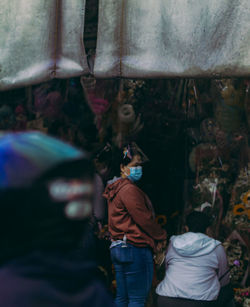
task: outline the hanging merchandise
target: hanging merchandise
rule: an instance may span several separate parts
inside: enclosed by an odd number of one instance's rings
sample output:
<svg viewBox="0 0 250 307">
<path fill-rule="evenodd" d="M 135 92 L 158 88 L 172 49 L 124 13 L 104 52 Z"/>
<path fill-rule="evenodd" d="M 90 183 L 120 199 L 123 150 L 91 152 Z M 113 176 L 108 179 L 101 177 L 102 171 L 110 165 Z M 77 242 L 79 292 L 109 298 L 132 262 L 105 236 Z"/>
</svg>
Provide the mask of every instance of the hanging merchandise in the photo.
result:
<svg viewBox="0 0 250 307">
<path fill-rule="evenodd" d="M 221 96 L 224 100 L 227 106 L 235 106 L 241 108 L 243 107 L 243 102 L 244 92 L 243 90 L 244 84 L 243 80 L 229 79 L 222 79 L 221 81 L 220 79 L 221 87 Z"/>
<path fill-rule="evenodd" d="M 218 129 L 218 127 L 216 123 L 215 119 L 211 118 L 207 118 L 203 120 L 200 125 L 200 131 L 202 139 L 205 142 L 211 143 L 215 143 L 216 136 L 216 132 Z"/>
<path fill-rule="evenodd" d="M 198 107 L 199 104 L 198 99 L 198 90 L 194 79 L 191 79 L 187 81 L 186 86 L 187 86 L 186 91 L 186 97 L 184 97 L 184 99 L 186 98 L 187 100 L 186 107 L 187 105 L 186 113 L 187 111 L 187 119 L 189 120 L 193 120 L 199 118 Z"/>
<path fill-rule="evenodd" d="M 220 129 L 219 128 L 215 130 L 215 141 L 218 148 L 218 150 L 222 157 L 223 156 L 227 156 L 225 157 L 229 158 L 229 153 L 230 155 L 229 148 L 230 146 L 229 141 L 228 134 Z"/>
<path fill-rule="evenodd" d="M 103 82 L 101 81 L 103 80 L 97 80 L 91 75 L 87 75 L 89 76 L 82 76 L 80 79 L 84 94 L 87 99 L 87 101 L 92 111 L 95 115 L 96 116 L 95 121 L 96 126 L 99 131 L 101 128 L 101 122 L 103 114 L 107 111 L 110 105 L 108 100 L 104 99 L 105 93 L 105 88 L 104 88 L 99 84 Z"/>
<path fill-rule="evenodd" d="M 196 211 L 204 212 L 210 217 L 211 221 L 210 234 L 216 238 L 218 238 L 219 234 L 220 226 L 224 209 L 224 204 L 222 195 L 220 190 L 218 186 L 219 182 L 219 178 L 215 178 L 209 177 L 211 178 L 206 178 L 199 183 L 193 187 L 191 205 L 192 203 L 192 208 L 188 208 L 187 211 L 194 209 Z"/>
<path fill-rule="evenodd" d="M 115 100 L 118 92 L 117 88 L 117 84 L 118 84 L 116 80 L 99 80 L 95 79 L 92 75 L 87 75 L 89 76 L 82 76 L 80 80 L 81 80 L 81 84 L 85 95 L 89 104 L 90 107 L 96 116 L 101 116 L 105 113 L 106 113 L 109 108 L 111 103 Z"/>
<path fill-rule="evenodd" d="M 218 159 L 218 155 L 217 148 L 215 144 L 205 143 L 201 143 L 194 147 L 193 148 L 189 156 L 189 165 L 191 170 L 196 173 L 197 178 L 201 175 L 207 172 L 209 172 L 214 163 L 219 164 L 217 163 L 221 163 L 220 159 Z"/>
<path fill-rule="evenodd" d="M 230 106 L 227 106 L 224 102 L 220 102 L 217 104 L 216 115 L 216 119 L 218 124 L 221 128 L 221 129 L 227 133 L 230 133 L 239 130 L 242 122 L 242 112 L 235 108 Z"/>
<path fill-rule="evenodd" d="M 235 288 L 234 291 L 235 292 L 234 299 L 237 305 L 235 306 L 250 307 L 250 287 L 245 287 L 247 288 Z"/>
<path fill-rule="evenodd" d="M 94 93 L 94 91 L 96 84 L 96 80 L 94 76 L 90 75 L 85 75 L 87 76 L 82 76 L 80 77 L 80 81 L 83 91 L 83 92 L 86 96 L 89 92 L 89 94 Z"/>
<path fill-rule="evenodd" d="M 123 99 L 128 103 L 135 104 L 139 102 L 137 101 L 144 97 L 140 97 L 140 92 L 143 88 L 145 85 L 146 81 L 140 80 L 127 79 L 123 80 Z"/>
<path fill-rule="evenodd" d="M 221 129 L 227 133 L 230 133 L 241 130 L 243 120 L 244 104 L 244 93 L 243 82 L 236 82 L 240 84 L 236 84 L 235 85 L 236 81 L 232 79 L 223 79 L 216 82 L 216 87 L 217 85 L 220 99 L 217 98 L 217 104 L 215 112 L 216 119 L 217 123 Z"/>
<path fill-rule="evenodd" d="M 246 232 L 244 233 L 249 234 L 250 212 L 250 163 L 247 165 L 249 166 L 242 169 L 241 170 L 235 184 L 233 188 L 232 196 L 230 202 L 229 208 L 224 222 L 229 228 L 235 229 L 241 232 Z"/>
<path fill-rule="evenodd" d="M 230 269 L 230 278 L 232 285 L 236 288 L 241 287 L 245 287 L 249 273 L 249 247 L 247 247 L 246 243 L 238 231 L 234 230 L 223 243 L 227 256 L 228 260 L 228 264 Z"/>
<path fill-rule="evenodd" d="M 35 116 L 35 119 L 27 123 L 27 127 L 30 129 L 37 129 L 44 132 L 47 132 L 55 121 L 60 121 L 62 126 L 64 100 L 59 88 L 56 88 L 51 82 L 47 82 L 35 87 L 33 92 L 34 98 L 34 105 L 33 112 Z"/>
<path fill-rule="evenodd" d="M 245 80 L 246 89 L 245 90 L 244 108 L 247 120 L 248 129 L 250 129 L 250 80 Z"/>
<path fill-rule="evenodd" d="M 46 100 L 47 96 L 51 90 L 51 85 L 48 81 L 47 83 L 44 83 L 34 88 L 33 92 L 34 98 L 34 111 L 40 113 L 42 113 L 45 108 L 46 108 L 45 103 L 46 105 Z"/>
<path fill-rule="evenodd" d="M 205 114 L 208 115 L 204 111 L 202 106 L 200 102 L 200 95 L 196 80 L 192 79 L 184 79 L 184 81 L 180 83 L 177 95 L 176 96 L 178 101 L 181 100 L 181 107 L 186 116 L 187 121 L 196 121 Z"/>
<path fill-rule="evenodd" d="M 117 110 L 120 99 L 120 90 L 122 81 L 115 79 L 96 79 L 91 75 L 86 76 L 81 76 L 81 84 L 83 89 L 84 95 L 90 108 L 95 116 L 95 124 L 98 130 L 98 134 L 100 142 L 104 143 L 108 141 L 112 143 L 112 139 L 117 129 Z"/>
<path fill-rule="evenodd" d="M 17 131 L 21 131 L 26 130 L 27 126 L 27 113 L 22 104 L 19 104 L 15 109 L 15 125 L 14 130 Z"/>
<path fill-rule="evenodd" d="M 205 212 L 213 219 L 213 235 L 217 238 L 219 234 L 221 221 L 226 209 L 226 204 L 229 198 L 230 193 L 231 193 L 234 170 L 231 166 L 230 158 L 221 154 L 221 152 L 216 145 L 216 132 L 217 128 L 213 119 L 206 119 L 201 122 L 201 129 L 202 140 L 210 141 L 210 143 L 200 143 L 193 148 L 189 156 L 189 164 L 191 171 L 196 174 L 195 180 L 195 184 L 191 190 L 191 197 L 190 201 L 191 207 L 196 210 Z"/>
<path fill-rule="evenodd" d="M 41 111 L 45 119 L 46 119 L 50 121 L 54 121 L 62 118 L 62 109 L 64 102 L 63 98 L 60 92 L 58 91 L 51 91 L 47 96 L 44 102 L 44 107 L 42 111 Z"/>
<path fill-rule="evenodd" d="M 135 113 L 132 105 L 130 104 L 125 104 L 121 106 L 120 107 L 118 110 L 118 115 L 119 121 L 123 124 L 132 124 L 135 120 Z"/>
<path fill-rule="evenodd" d="M 199 211 L 202 211 L 207 207 L 213 208 L 215 204 L 217 189 L 218 182 L 218 178 L 206 178 L 199 184 L 198 184 L 195 186 L 194 187 L 195 190 L 198 190 L 198 192 L 203 194 L 203 198 L 205 196 L 206 200 L 206 202 L 204 198 L 202 205 L 201 203 L 200 206 L 195 208 Z M 206 193 L 206 197 L 205 195 Z"/>
<path fill-rule="evenodd" d="M 134 140 L 136 139 L 136 137 L 143 127 L 144 126 L 142 122 L 141 123 L 141 118 L 140 114 L 136 116 L 133 106 L 130 104 L 125 103 L 119 106 L 118 105 L 117 116 L 117 128 L 118 128 L 114 142 L 116 143 L 116 145 L 120 147 L 124 142 Z"/>
<path fill-rule="evenodd" d="M 53 78 L 67 78 L 88 73 L 88 67 L 83 42 L 84 24 L 85 0 L 76 0 L 72 1 L 62 0 L 11 0 L 2 0 L 0 8 L 0 91 L 35 84 L 49 80 Z"/>
<path fill-rule="evenodd" d="M 109 106 L 109 102 L 105 99 L 93 97 L 91 98 L 90 99 L 91 107 L 93 111 L 96 115 L 96 116 L 100 116 L 107 111 Z"/>
<path fill-rule="evenodd" d="M 201 139 L 200 136 L 200 132 L 198 128 L 193 128 L 193 127 L 191 128 L 187 128 L 186 132 L 187 132 L 188 139 L 191 146 L 199 145 L 197 144 L 200 143 Z M 193 166 L 190 165 L 190 169 L 191 168 L 193 172 L 195 167 L 195 166 L 191 165 Z"/>
</svg>

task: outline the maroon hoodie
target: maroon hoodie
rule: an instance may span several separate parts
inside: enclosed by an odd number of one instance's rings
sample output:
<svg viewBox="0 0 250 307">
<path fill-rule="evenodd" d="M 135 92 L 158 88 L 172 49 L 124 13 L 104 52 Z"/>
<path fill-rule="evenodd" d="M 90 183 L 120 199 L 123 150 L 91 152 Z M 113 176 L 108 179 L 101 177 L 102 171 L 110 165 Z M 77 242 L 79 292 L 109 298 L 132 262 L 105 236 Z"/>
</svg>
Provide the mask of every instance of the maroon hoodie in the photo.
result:
<svg viewBox="0 0 250 307">
<path fill-rule="evenodd" d="M 160 241 L 166 240 L 166 232 L 155 222 L 153 209 L 150 201 L 146 194 L 128 179 L 121 178 L 112 183 L 107 185 L 103 195 L 108 200 L 108 214 L 109 230 L 113 240 L 123 239 L 125 233 L 128 242 L 136 246 L 140 246 L 142 247 L 149 246 L 155 251 L 157 243 Z"/>
</svg>

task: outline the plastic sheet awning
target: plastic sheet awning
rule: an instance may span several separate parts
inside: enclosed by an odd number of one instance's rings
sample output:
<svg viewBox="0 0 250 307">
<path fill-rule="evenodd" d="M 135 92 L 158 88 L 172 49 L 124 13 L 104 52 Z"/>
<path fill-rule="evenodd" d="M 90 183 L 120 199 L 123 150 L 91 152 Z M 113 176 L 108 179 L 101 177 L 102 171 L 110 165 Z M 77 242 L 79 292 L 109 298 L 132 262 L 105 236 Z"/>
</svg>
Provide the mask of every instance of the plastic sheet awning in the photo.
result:
<svg viewBox="0 0 250 307">
<path fill-rule="evenodd" d="M 83 41 L 85 6 L 85 0 L 76 0 L 72 1 L 66 0 L 1 0 L 0 9 L 0 90 L 6 90 L 22 86 L 30 85 L 49 80 L 52 78 L 67 78 L 88 73 L 88 68 Z"/>
<path fill-rule="evenodd" d="M 97 48 L 97 52 L 94 69 L 95 76 L 100 78 L 115 77 L 143 78 L 166 77 L 220 77 L 225 76 L 234 77 L 250 76 L 250 0 L 244 0 L 129 0 L 99 0 L 99 18 Z"/>
<path fill-rule="evenodd" d="M 215 78 L 228 77 L 250 77 L 250 0 L 208 0 L 99 0 L 99 13 L 97 43 L 97 49 L 94 66 L 94 74 L 96 78 L 110 78 L 114 77 L 137 78 L 176 78 L 211 77 Z M 0 8 L 0 90 L 6 90 L 38 83 L 46 81 L 52 78 L 69 78 L 89 73 L 83 41 L 85 9 L 85 0 L 2 0 Z"/>
</svg>

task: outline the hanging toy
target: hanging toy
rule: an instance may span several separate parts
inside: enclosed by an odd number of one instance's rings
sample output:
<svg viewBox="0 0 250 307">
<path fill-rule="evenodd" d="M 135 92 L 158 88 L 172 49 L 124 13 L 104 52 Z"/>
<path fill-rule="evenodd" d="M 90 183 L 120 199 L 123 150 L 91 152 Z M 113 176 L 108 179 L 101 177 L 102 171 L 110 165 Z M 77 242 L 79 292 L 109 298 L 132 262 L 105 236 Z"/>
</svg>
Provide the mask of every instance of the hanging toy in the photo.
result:
<svg viewBox="0 0 250 307">
<path fill-rule="evenodd" d="M 133 139 L 134 139 L 139 132 L 143 127 L 144 126 L 141 122 L 141 115 L 136 116 L 133 106 L 130 104 L 124 104 L 119 107 L 117 112 L 118 114 L 118 128 L 117 135 L 115 141 L 118 146 L 126 140 Z"/>
<path fill-rule="evenodd" d="M 217 83 L 217 88 L 219 89 L 219 93 L 221 97 L 217 102 L 216 110 L 215 114 L 217 123 L 224 132 L 230 133 L 235 131 L 239 131 L 242 123 L 242 118 L 244 106 L 243 107 L 244 101 L 244 93 L 242 85 L 236 87 L 234 83 L 236 83 L 231 79 L 224 79 Z"/>
<path fill-rule="evenodd" d="M 127 125 L 132 124 L 135 120 L 135 114 L 133 106 L 130 104 L 123 104 L 118 110 L 118 117 L 121 124 L 124 125 L 124 124 Z"/>
<path fill-rule="evenodd" d="M 109 109 L 109 104 L 108 100 L 102 98 L 98 98 L 93 95 L 94 96 L 89 97 L 89 103 L 92 110 L 96 117 L 95 120 L 96 126 L 99 131 L 101 128 L 101 122 L 103 114 Z"/>
<path fill-rule="evenodd" d="M 217 127 L 215 120 L 212 118 L 205 118 L 201 123 L 200 127 L 200 131 L 202 139 L 204 142 L 213 143 L 215 142 L 215 139 Z"/>
<path fill-rule="evenodd" d="M 109 102 L 105 99 L 94 97 L 90 99 L 91 108 L 95 115 L 99 116 L 106 112 L 108 110 L 109 106 Z"/>
<path fill-rule="evenodd" d="M 91 75 L 87 75 L 89 76 L 81 76 L 80 81 L 82 87 L 85 94 L 89 92 L 90 92 L 94 91 L 96 84 L 96 79 Z"/>
</svg>

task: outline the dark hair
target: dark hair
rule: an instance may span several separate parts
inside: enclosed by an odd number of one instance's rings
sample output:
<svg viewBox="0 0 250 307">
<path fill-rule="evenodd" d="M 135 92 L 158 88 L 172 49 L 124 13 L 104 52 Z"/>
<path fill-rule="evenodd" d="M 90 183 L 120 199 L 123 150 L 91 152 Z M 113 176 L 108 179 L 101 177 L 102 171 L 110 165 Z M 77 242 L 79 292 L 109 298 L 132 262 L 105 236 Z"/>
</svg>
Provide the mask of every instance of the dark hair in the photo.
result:
<svg viewBox="0 0 250 307">
<path fill-rule="evenodd" d="M 142 151 L 139 148 L 136 143 L 132 142 L 127 144 L 122 147 L 122 151 L 120 155 L 121 159 L 121 164 L 125 166 L 130 163 L 135 155 L 139 155 L 143 162 L 144 156 L 144 155 Z"/>
<path fill-rule="evenodd" d="M 113 161 L 112 165 L 113 173 L 114 176 L 119 176 L 121 171 L 120 169 L 120 165 L 126 166 L 127 165 L 131 162 L 134 157 L 134 156 L 139 155 L 141 158 L 142 163 L 144 163 L 148 161 L 148 159 L 141 149 L 139 147 L 135 142 L 131 142 L 124 145 L 122 147 L 118 149 L 116 148 L 113 153 Z"/>
<path fill-rule="evenodd" d="M 188 227 L 190 232 L 196 232 L 205 233 L 207 228 L 210 226 L 210 221 L 209 217 L 205 214 L 201 212 L 196 211 L 193 211 L 187 216 L 186 220 L 186 224 Z"/>
<path fill-rule="evenodd" d="M 109 180 L 113 178 L 115 176 L 119 177 L 120 175 L 120 164 L 123 164 L 123 149 L 119 148 L 115 146 L 111 146 L 106 152 L 106 150 L 99 155 L 97 157 L 98 162 L 105 164 L 109 171 L 108 172 L 108 176 L 107 180 Z M 128 161 L 127 165 L 129 163 Z"/>
<path fill-rule="evenodd" d="M 148 159 L 141 149 L 139 147 L 135 142 L 131 142 L 131 143 L 124 144 L 121 148 L 116 146 L 112 146 L 109 144 L 107 144 L 94 155 L 96 160 L 101 163 L 104 163 L 107 167 L 109 169 L 107 181 L 111 179 L 115 176 L 119 177 L 120 175 L 121 170 L 120 169 L 120 165 L 126 166 L 130 163 L 135 155 L 140 155 L 141 159 L 142 159 L 142 163 L 144 163 L 148 161 Z"/>
<path fill-rule="evenodd" d="M 98 146 L 95 148 L 93 148 L 92 152 L 93 158 L 99 162 L 100 163 L 110 163 L 112 155 L 112 148 L 111 144 L 107 142 L 105 145 Z"/>
</svg>

